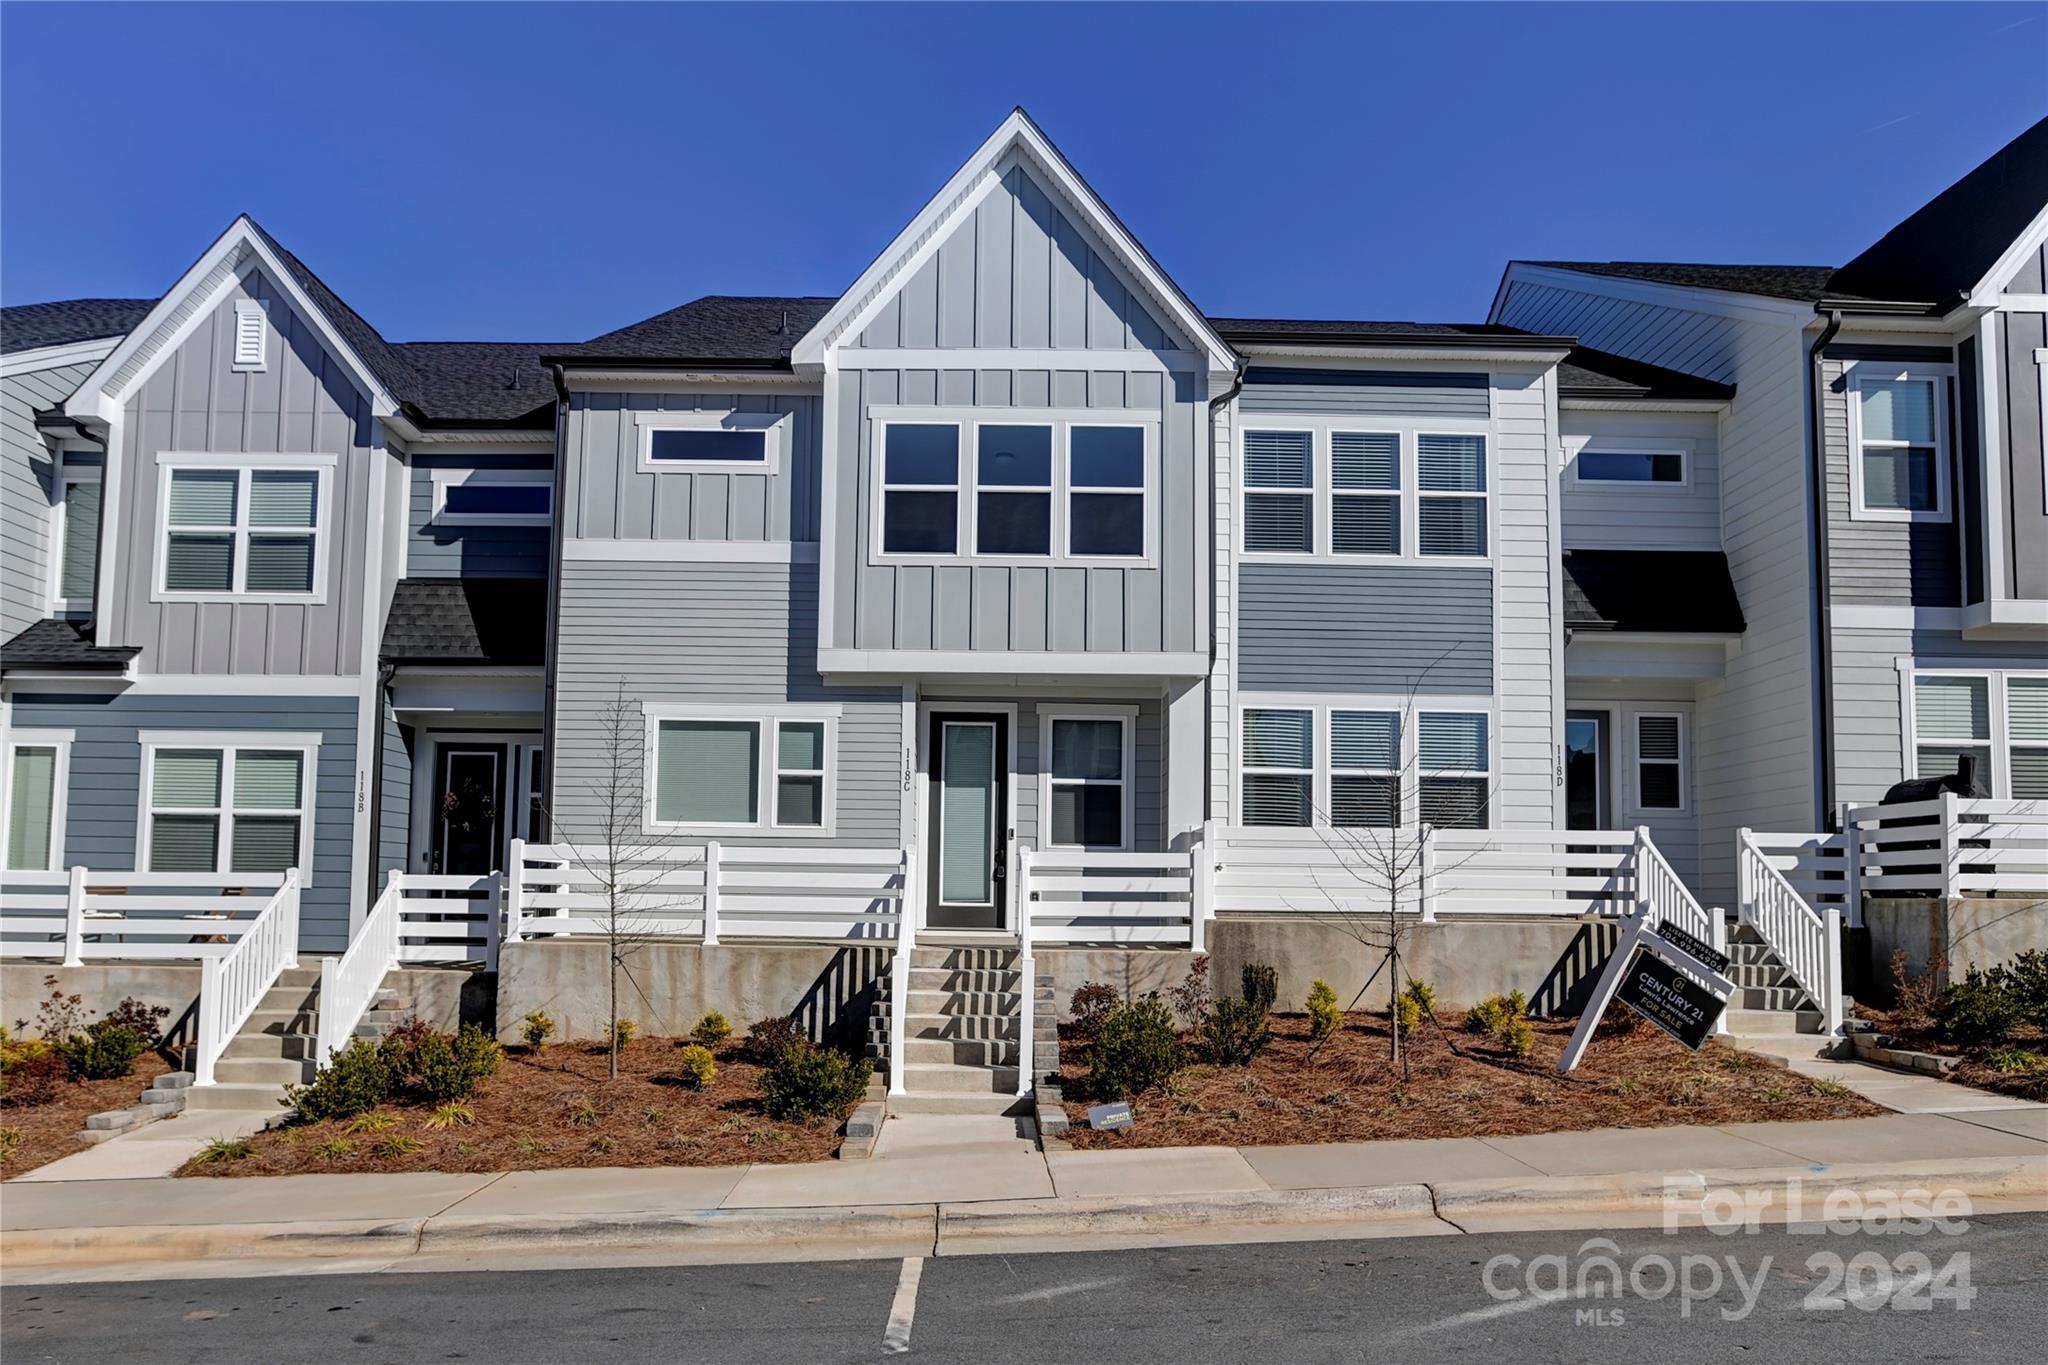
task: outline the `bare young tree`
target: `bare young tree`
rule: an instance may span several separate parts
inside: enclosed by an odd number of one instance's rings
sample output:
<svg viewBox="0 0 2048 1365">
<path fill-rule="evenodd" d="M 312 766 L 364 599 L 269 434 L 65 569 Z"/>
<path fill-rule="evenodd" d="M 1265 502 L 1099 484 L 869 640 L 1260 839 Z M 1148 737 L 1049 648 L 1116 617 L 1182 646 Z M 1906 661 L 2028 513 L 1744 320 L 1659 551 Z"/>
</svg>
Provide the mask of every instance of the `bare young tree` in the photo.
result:
<svg viewBox="0 0 2048 1365">
<path fill-rule="evenodd" d="M 618 1076 L 621 977 L 631 980 L 629 961 L 642 947 L 665 936 L 662 915 L 684 907 L 665 885 L 665 874 L 680 861 L 669 847 L 647 833 L 643 715 L 637 702 L 628 701 L 622 678 L 613 699 L 598 711 L 593 722 L 594 759 L 590 777 L 582 784 L 583 803 L 569 811 L 546 810 L 547 821 L 557 837 L 568 839 L 565 856 L 582 881 L 601 901 L 591 914 L 598 921 L 607 951 L 607 1041 L 610 1079 Z"/>
</svg>

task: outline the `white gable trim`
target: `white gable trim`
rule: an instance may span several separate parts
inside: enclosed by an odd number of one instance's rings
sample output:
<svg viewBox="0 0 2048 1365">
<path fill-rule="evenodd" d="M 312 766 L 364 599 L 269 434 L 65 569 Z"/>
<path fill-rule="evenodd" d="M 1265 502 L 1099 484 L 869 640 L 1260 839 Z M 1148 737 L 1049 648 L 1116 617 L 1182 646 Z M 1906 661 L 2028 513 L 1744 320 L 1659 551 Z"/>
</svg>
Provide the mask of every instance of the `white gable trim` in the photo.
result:
<svg viewBox="0 0 2048 1365">
<path fill-rule="evenodd" d="M 129 393 L 138 388 L 208 316 L 220 298 L 253 268 L 261 268 L 298 314 L 316 330 L 323 345 L 346 365 L 355 381 L 370 398 L 373 415 L 382 419 L 398 411 L 395 399 L 300 286 L 248 217 L 241 216 L 222 234 L 122 341 L 109 353 L 65 403 L 67 416 L 110 421 Z M 140 366 L 123 379 L 122 371 L 139 358 Z M 211 280 L 202 297 L 194 297 Z M 160 338 L 157 333 L 175 320 Z"/>
<path fill-rule="evenodd" d="M 1497 322 L 1511 285 L 1517 281 L 1563 288 L 1615 298 L 1769 324 L 1802 326 L 1816 318 L 1813 305 L 1705 287 L 1682 286 L 1516 262 L 1510 264 L 1504 274 L 1488 319 Z"/>
<path fill-rule="evenodd" d="M 1996 307 L 2000 301 L 2000 295 L 2026 259 L 2048 242 L 2048 208 L 2044 208 L 1971 291 L 1968 302 L 1971 307 Z"/>
<path fill-rule="evenodd" d="M 799 368 L 823 366 L 826 353 L 845 336 L 856 335 L 885 303 L 889 286 L 912 275 L 938 248 L 948 225 L 968 214 L 999 185 L 1010 167 L 1023 160 L 1057 198 L 1073 209 L 1106 249 L 1105 257 L 1123 285 L 1162 313 L 1170 326 L 1207 353 L 1209 369 L 1228 373 L 1236 367 L 1233 351 L 1145 253 L 1020 108 L 1008 116 L 794 348 L 791 361 Z"/>
<path fill-rule="evenodd" d="M 120 338 L 107 337 L 97 339 L 50 346 L 12 353 L 0 359 L 0 377 L 7 377 L 85 362 L 101 360 L 114 349 Z"/>
</svg>

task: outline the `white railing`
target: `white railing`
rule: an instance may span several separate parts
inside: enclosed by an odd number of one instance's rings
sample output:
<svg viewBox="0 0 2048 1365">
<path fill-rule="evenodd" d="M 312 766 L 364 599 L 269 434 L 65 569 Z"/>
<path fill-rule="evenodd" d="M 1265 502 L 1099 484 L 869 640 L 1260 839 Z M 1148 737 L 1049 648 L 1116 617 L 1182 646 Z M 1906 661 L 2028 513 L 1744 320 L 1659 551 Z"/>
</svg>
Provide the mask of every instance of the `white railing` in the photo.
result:
<svg viewBox="0 0 2048 1365">
<path fill-rule="evenodd" d="M 1842 1027 L 1841 907 L 1833 904 L 1817 907 L 1808 902 L 1750 830 L 1738 832 L 1738 858 L 1739 916 L 1763 938 L 1802 990 L 1813 1000 L 1823 1015 L 1823 1033 L 1832 1036 Z"/>
<path fill-rule="evenodd" d="M 1862 891 L 1876 895 L 1933 893 L 1948 897 L 1984 896 L 2005 892 L 2048 893 L 2048 801 L 1964 798 L 1946 793 L 1932 800 L 1848 808 L 1843 822 L 1858 844 Z"/>
<path fill-rule="evenodd" d="M 413 874 L 394 870 L 388 874 L 387 895 L 395 887 L 396 961 L 428 963 L 481 963 L 486 970 L 496 970 L 503 914 L 503 875 L 495 871 L 487 874 Z"/>
<path fill-rule="evenodd" d="M 278 874 L 164 873 L 76 868 L 56 871 L 0 873 L 0 958 L 52 958 L 67 966 L 106 960 L 195 961 L 223 954 L 250 929 L 284 879 Z"/>
<path fill-rule="evenodd" d="M 194 1085 L 213 1085 L 216 1061 L 282 972 L 297 964 L 300 898 L 298 876 L 296 869 L 284 873 L 281 886 L 232 947 L 222 954 L 202 957 L 194 1073 Z"/>
<path fill-rule="evenodd" d="M 1845 833 L 1801 833 L 1744 830 L 1738 837 L 1738 853 L 1753 848 L 1756 857 L 1775 871 L 1805 904 L 1818 910 L 1832 907 L 1840 912 L 1843 922 L 1851 927 L 1862 927 L 1861 860 L 1849 857 L 1850 837 Z"/>
<path fill-rule="evenodd" d="M 392 871 L 382 894 L 376 900 L 341 957 L 322 957 L 316 1029 L 316 1061 L 323 1066 L 345 1045 L 375 998 L 387 973 L 397 964 L 400 946 L 399 936 L 402 872 Z"/>
<path fill-rule="evenodd" d="M 1638 903 L 1656 912 L 1659 923 L 1670 923 L 1717 950 L 1725 950 L 1726 927 L 1724 915 L 1702 907 L 1654 844 L 1646 827 L 1636 829 L 1635 861 Z"/>
</svg>

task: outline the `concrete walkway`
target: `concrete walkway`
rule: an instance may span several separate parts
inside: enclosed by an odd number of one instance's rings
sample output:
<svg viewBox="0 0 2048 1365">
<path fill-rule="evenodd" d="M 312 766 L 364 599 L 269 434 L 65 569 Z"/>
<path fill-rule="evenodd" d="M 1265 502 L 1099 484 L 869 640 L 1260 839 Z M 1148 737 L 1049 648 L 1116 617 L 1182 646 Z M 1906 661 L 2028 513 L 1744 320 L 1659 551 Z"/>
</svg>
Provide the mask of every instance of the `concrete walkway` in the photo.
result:
<svg viewBox="0 0 2048 1365">
<path fill-rule="evenodd" d="M 214 1140 L 245 1137 L 276 1121 L 282 1111 L 275 1108 L 266 1111 L 232 1110 L 189 1111 L 142 1126 L 77 1153 L 48 1163 L 8 1182 L 8 1186 L 27 1183 L 149 1179 L 168 1176 Z"/>
<path fill-rule="evenodd" d="M 1908 1073 L 1858 1060 L 1838 1060 L 1817 1056 L 1822 1040 L 1819 1035 L 1801 1035 L 1723 1036 L 1721 1042 L 1780 1061 L 1796 1074 L 1836 1083 L 1878 1104 L 1901 1113 L 1959 1115 L 1987 1111 L 2033 1109 L 2048 1112 L 2048 1106 L 1921 1074 Z"/>
</svg>

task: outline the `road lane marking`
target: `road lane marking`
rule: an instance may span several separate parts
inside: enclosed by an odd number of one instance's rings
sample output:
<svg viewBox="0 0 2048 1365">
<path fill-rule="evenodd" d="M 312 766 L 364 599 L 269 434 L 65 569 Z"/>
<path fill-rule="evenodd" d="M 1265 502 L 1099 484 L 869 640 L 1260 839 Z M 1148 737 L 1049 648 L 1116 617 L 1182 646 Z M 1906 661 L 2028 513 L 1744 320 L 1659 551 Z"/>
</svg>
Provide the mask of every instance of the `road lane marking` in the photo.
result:
<svg viewBox="0 0 2048 1365">
<path fill-rule="evenodd" d="M 921 1257 L 904 1258 L 882 1344 L 883 1352 L 894 1354 L 908 1352 L 923 1261 Z"/>
</svg>

